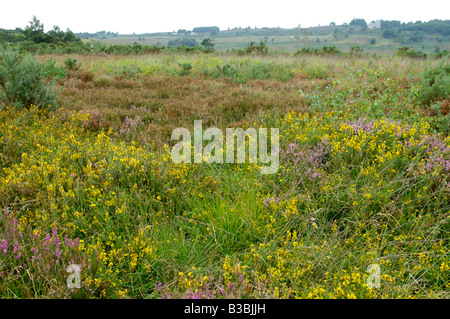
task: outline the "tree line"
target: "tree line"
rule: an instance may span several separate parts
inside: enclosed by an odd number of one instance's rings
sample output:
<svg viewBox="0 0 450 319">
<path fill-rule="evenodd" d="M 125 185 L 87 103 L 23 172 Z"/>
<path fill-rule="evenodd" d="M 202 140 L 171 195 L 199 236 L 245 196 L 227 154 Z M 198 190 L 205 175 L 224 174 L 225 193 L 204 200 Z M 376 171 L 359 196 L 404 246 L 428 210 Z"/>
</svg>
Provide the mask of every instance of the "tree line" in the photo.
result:
<svg viewBox="0 0 450 319">
<path fill-rule="evenodd" d="M 44 32 L 44 25 L 34 15 L 29 25 L 24 28 L 26 29 L 17 28 L 14 30 L 0 30 L 0 42 L 18 42 L 29 41 L 35 43 L 47 43 L 47 44 L 60 42 L 65 43 L 81 43 L 81 39 L 75 35 L 72 31 L 68 29 L 64 33 L 58 26 L 54 26 L 53 29 L 47 32 Z"/>
</svg>

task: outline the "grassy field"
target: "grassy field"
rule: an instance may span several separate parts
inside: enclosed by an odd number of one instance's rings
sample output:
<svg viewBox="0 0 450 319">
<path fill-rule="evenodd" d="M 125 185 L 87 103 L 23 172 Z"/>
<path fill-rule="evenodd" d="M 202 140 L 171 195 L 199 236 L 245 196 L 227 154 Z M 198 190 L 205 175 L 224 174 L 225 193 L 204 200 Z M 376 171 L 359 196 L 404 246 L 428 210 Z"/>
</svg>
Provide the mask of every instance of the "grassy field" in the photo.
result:
<svg viewBox="0 0 450 319">
<path fill-rule="evenodd" d="M 122 56 L 92 55 L 70 56 L 81 62 L 81 67 L 57 78 L 59 108 L 53 112 L 35 108 L 17 110 L 4 105 L 0 111 L 0 296 L 5 298 L 450 298 L 450 231 L 450 153 L 448 96 L 427 105 L 420 101 L 424 89 L 423 72 L 441 65 L 444 61 L 391 57 L 274 54 L 242 56 L 218 52 L 209 54 L 163 54 Z M 280 168 L 274 175 L 261 175 L 260 164 L 175 164 L 170 157 L 172 131 L 180 126 L 193 130 L 194 120 L 203 120 L 203 128 L 280 128 Z M 81 288 L 67 288 L 68 264 L 81 266 Z M 370 286 L 374 275 L 367 271 L 371 264 L 380 266 L 379 287 Z M 40 62 L 52 58 L 61 69 L 68 56 L 39 56 Z"/>
</svg>

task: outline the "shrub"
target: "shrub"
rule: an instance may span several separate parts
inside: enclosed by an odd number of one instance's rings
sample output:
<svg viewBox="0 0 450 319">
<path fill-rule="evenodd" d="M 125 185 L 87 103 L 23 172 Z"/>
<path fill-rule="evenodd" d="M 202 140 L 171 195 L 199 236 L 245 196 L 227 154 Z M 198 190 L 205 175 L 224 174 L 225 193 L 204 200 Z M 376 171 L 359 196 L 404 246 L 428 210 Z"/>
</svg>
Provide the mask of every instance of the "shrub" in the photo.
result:
<svg viewBox="0 0 450 319">
<path fill-rule="evenodd" d="M 56 60 L 51 58 L 47 60 L 43 66 L 44 77 L 49 79 L 52 78 L 56 80 L 62 79 L 63 78 L 67 76 L 67 70 L 62 67 L 56 66 Z"/>
<path fill-rule="evenodd" d="M 178 73 L 182 76 L 188 75 L 190 72 L 192 68 L 192 64 L 188 62 L 183 62 L 185 63 L 181 63 L 177 64 L 183 69 Z"/>
<path fill-rule="evenodd" d="M 269 49 L 265 43 L 261 40 L 259 45 L 254 45 L 256 44 L 252 41 L 249 46 L 245 48 L 245 52 L 248 54 L 255 52 L 256 54 L 265 55 L 268 53 Z"/>
<path fill-rule="evenodd" d="M 413 49 L 406 47 L 401 47 L 396 50 L 395 55 L 401 57 L 420 58 L 426 58 L 426 54 L 422 54 Z"/>
<path fill-rule="evenodd" d="M 81 63 L 76 60 L 78 59 L 69 57 L 64 60 L 65 67 L 66 67 L 68 71 L 76 71 L 80 69 L 81 65 Z"/>
<path fill-rule="evenodd" d="M 18 108 L 28 107 L 34 105 L 40 108 L 49 108 L 54 109 L 56 105 L 56 100 L 57 92 L 54 91 L 54 82 L 48 78 L 47 71 L 44 65 L 38 62 L 29 55 L 22 55 L 15 51 L 2 51 L 0 58 L 0 102 L 6 106 L 10 106 Z"/>
<path fill-rule="evenodd" d="M 427 105 L 431 105 L 432 102 L 448 98 L 450 94 L 450 66 L 447 62 L 444 66 L 444 60 L 435 67 L 428 69 L 422 73 L 420 84 L 420 89 L 418 93 L 418 100 L 423 104 Z"/>
</svg>

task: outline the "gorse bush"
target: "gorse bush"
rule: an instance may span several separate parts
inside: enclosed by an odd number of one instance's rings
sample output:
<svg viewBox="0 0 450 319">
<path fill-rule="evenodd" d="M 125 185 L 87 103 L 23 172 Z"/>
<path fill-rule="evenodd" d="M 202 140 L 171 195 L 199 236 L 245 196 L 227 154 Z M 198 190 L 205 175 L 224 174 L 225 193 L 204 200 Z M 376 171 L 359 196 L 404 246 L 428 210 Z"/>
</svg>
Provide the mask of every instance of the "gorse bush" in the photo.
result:
<svg viewBox="0 0 450 319">
<path fill-rule="evenodd" d="M 40 108 L 55 108 L 57 94 L 54 90 L 54 83 L 48 77 L 49 68 L 46 68 L 43 64 L 38 62 L 28 55 L 22 55 L 15 51 L 2 51 L 0 57 L 0 102 L 4 106 L 10 106 L 18 108 L 28 107 L 34 105 Z"/>
</svg>

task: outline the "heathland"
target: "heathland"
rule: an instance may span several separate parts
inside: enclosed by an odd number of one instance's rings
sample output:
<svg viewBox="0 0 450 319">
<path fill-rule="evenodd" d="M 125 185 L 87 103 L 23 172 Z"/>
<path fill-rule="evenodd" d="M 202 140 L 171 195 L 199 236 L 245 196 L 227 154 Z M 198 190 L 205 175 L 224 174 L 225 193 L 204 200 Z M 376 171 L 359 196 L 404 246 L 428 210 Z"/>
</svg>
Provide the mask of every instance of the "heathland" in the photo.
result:
<svg viewBox="0 0 450 319">
<path fill-rule="evenodd" d="M 450 138 L 449 70 L 448 56 L 366 55 L 357 50 L 348 53 L 333 49 L 273 53 L 262 42 L 237 52 L 218 52 L 214 50 L 177 48 L 131 53 L 47 53 L 32 56 L 10 44 L 3 49 L 0 64 L 0 296 L 6 298 L 449 298 L 450 285 L 449 231 L 450 227 Z M 261 175 L 259 163 L 211 163 L 175 164 L 170 157 L 172 131 L 181 126 L 193 131 L 194 120 L 203 120 L 203 128 L 280 128 L 280 168 L 275 174 Z M 67 265 L 81 265 L 81 288 L 67 288 Z M 367 270 L 379 265 L 379 277 Z"/>
</svg>

